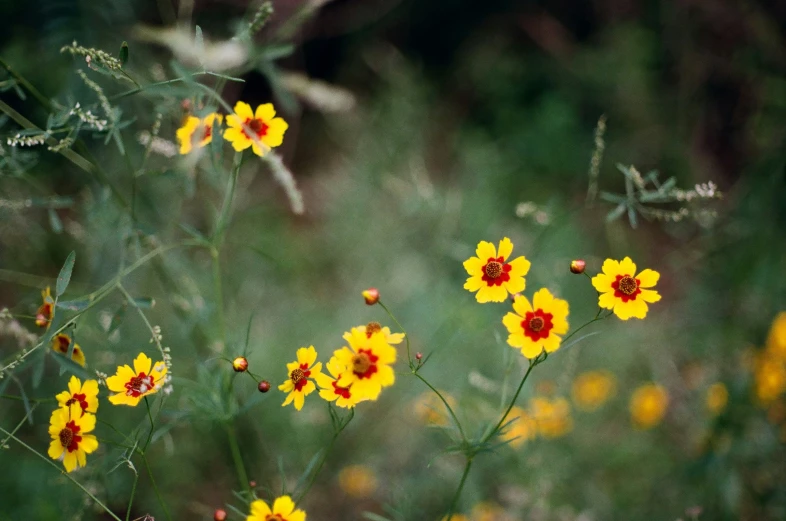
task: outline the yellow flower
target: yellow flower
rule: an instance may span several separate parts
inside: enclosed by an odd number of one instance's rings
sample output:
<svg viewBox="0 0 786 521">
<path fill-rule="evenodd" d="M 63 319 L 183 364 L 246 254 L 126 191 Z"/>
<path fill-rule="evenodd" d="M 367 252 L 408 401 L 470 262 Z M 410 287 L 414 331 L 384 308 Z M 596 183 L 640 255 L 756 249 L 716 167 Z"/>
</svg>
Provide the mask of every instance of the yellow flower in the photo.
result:
<svg viewBox="0 0 786 521">
<path fill-rule="evenodd" d="M 582 409 L 586 411 L 593 411 L 597 409 L 611 397 L 616 393 L 616 379 L 612 373 L 604 370 L 584 372 L 574 380 L 572 388 L 572 396 L 575 403 Z"/>
<path fill-rule="evenodd" d="M 319 396 L 328 401 L 335 401 L 337 406 L 345 408 L 352 408 L 360 401 L 357 396 L 353 394 L 351 388 L 345 388 L 337 385 L 337 381 L 341 378 L 341 373 L 346 369 L 334 355 L 325 366 L 333 377 L 320 372 L 315 375 L 316 383 L 320 386 Z"/>
<path fill-rule="evenodd" d="M 538 433 L 545 438 L 554 438 L 562 436 L 573 429 L 573 422 L 569 403 L 565 398 L 559 397 L 551 399 L 544 397 L 535 397 L 530 400 L 529 405 L 530 413 L 534 419 L 537 427 Z"/>
<path fill-rule="evenodd" d="M 52 349 L 57 352 L 65 355 L 68 351 L 71 341 L 71 337 L 68 335 L 63 333 L 59 333 L 52 338 Z M 71 359 L 82 367 L 85 367 L 86 361 L 83 351 L 79 345 L 74 343 Z"/>
<path fill-rule="evenodd" d="M 651 288 L 655 286 L 660 276 L 658 272 L 647 268 L 636 275 L 636 266 L 628 256 L 621 261 L 606 259 L 603 265 L 601 273 L 592 278 L 592 284 L 600 294 L 598 303 L 599 307 L 612 310 L 621 320 L 627 320 L 632 317 L 642 319 L 646 316 L 648 309 L 647 303 L 658 302 L 661 298 L 657 291 L 643 288 Z"/>
<path fill-rule="evenodd" d="M 223 120 L 223 115 L 216 113 L 211 113 L 202 119 L 192 116 L 187 117 L 182 126 L 176 132 L 177 139 L 180 144 L 180 154 L 187 154 L 192 151 L 194 145 L 200 148 L 208 144 L 212 141 L 212 133 L 214 124 L 217 120 L 217 125 L 220 126 Z"/>
<path fill-rule="evenodd" d="M 86 380 L 83 385 L 80 379 L 75 376 L 71 376 L 68 386 L 68 390 L 60 393 L 56 395 L 59 406 L 68 408 L 75 403 L 79 404 L 83 412 L 95 414 L 99 405 L 98 398 L 98 382 L 95 380 Z"/>
<path fill-rule="evenodd" d="M 521 349 L 523 356 L 530 358 L 537 357 L 544 349 L 548 352 L 553 352 L 559 348 L 562 340 L 560 336 L 568 332 L 568 322 L 569 306 L 567 301 L 555 298 L 545 287 L 534 293 L 532 305 L 524 295 L 516 297 L 513 303 L 514 313 L 508 313 L 504 316 L 502 321 L 509 333 L 507 341 L 510 346 Z"/>
<path fill-rule="evenodd" d="M 496 302 L 503 302 L 507 297 L 508 293 L 513 294 L 519 293 L 525 289 L 525 281 L 524 277 L 530 269 L 530 262 L 524 257 L 518 257 L 508 262 L 506 261 L 513 251 L 513 245 L 509 238 L 505 237 L 500 242 L 497 250 L 492 243 L 481 241 L 478 245 L 476 251 L 476 257 L 471 257 L 463 263 L 465 269 L 470 276 L 463 287 L 471 292 L 476 292 L 476 299 L 479 303 Z"/>
<path fill-rule="evenodd" d="M 774 401 L 782 394 L 786 391 L 786 361 L 777 358 L 767 351 L 759 355 L 756 361 L 754 373 L 754 378 L 755 392 L 758 400 L 764 404 L 768 404 Z"/>
<path fill-rule="evenodd" d="M 251 503 L 250 508 L 250 515 L 246 517 L 246 521 L 306 521 L 306 514 L 303 510 L 295 509 L 295 504 L 289 496 L 280 496 L 274 500 L 272 511 L 267 503 L 261 500 L 256 500 Z"/>
<path fill-rule="evenodd" d="M 160 361 L 153 365 L 152 360 L 141 352 L 133 362 L 134 370 L 127 365 L 119 366 L 115 375 L 111 376 L 106 380 L 108 389 L 116 393 L 110 396 L 109 401 L 115 405 L 121 405 L 136 406 L 143 397 L 156 393 L 162 388 L 167 373 L 167 369 L 164 363 Z"/>
<path fill-rule="evenodd" d="M 338 475 L 339 484 L 342 490 L 349 496 L 356 498 L 365 498 L 369 497 L 376 491 L 378 484 L 376 476 L 372 469 L 364 465 L 352 465 L 342 468 Z"/>
<path fill-rule="evenodd" d="M 462 514 L 452 514 L 449 521 L 470 521 L 468 517 Z M 443 517 L 441 521 L 448 521 L 448 517 L 447 515 Z"/>
<path fill-rule="evenodd" d="M 286 364 L 289 377 L 284 383 L 278 386 L 279 390 L 289 393 L 282 405 L 285 406 L 294 401 L 294 405 L 297 410 L 301 410 L 304 404 L 305 397 L 316 390 L 316 384 L 308 378 L 316 378 L 321 372 L 322 363 L 316 363 L 317 353 L 313 346 L 309 346 L 308 348 L 302 347 L 296 351 L 297 361 Z"/>
<path fill-rule="evenodd" d="M 637 388 L 632 395 L 629 406 L 633 421 L 636 426 L 643 429 L 648 429 L 658 424 L 662 419 L 666 412 L 669 400 L 668 394 L 665 388 L 657 384 L 646 384 Z"/>
<path fill-rule="evenodd" d="M 414 409 L 415 413 L 420 420 L 428 425 L 447 426 L 450 422 L 447 410 L 444 404 L 437 395 L 430 391 L 421 394 L 414 402 Z M 456 400 L 449 394 L 441 390 L 440 392 L 452 409 L 456 407 Z"/>
<path fill-rule="evenodd" d="M 35 322 L 38 327 L 49 327 L 54 314 L 54 301 L 51 296 L 51 292 L 50 287 L 48 287 L 41 292 L 43 302 L 36 312 L 36 318 Z"/>
<path fill-rule="evenodd" d="M 533 417 L 521 408 L 514 406 L 505 421 L 505 426 L 500 436 L 502 440 L 509 442 L 512 448 L 517 448 L 521 446 L 526 442 L 535 438 L 537 434 L 537 425 Z"/>
<path fill-rule="evenodd" d="M 766 346 L 766 350 L 774 356 L 782 360 L 786 361 L 786 312 L 780 312 L 773 321 L 767 340 Z"/>
<path fill-rule="evenodd" d="M 470 518 L 474 521 L 497 521 L 510 520 L 511 518 L 507 515 L 502 507 L 492 502 L 480 502 L 473 507 Z"/>
<path fill-rule="evenodd" d="M 49 458 L 62 461 L 67 472 L 86 466 L 86 455 L 95 451 L 98 447 L 98 442 L 95 436 L 87 433 L 95 429 L 96 419 L 92 414 L 82 414 L 82 409 L 79 403 L 74 403 L 67 407 L 63 407 L 53 411 L 50 420 L 49 434 L 52 438 L 48 451 Z"/>
<path fill-rule="evenodd" d="M 393 385 L 395 378 L 395 374 L 391 366 L 396 360 L 396 349 L 387 343 L 384 333 L 380 331 L 368 336 L 364 327 L 356 327 L 342 337 L 350 344 L 334 352 L 334 356 L 343 367 L 342 374 L 336 385 L 347 388 L 351 386 L 352 393 L 357 395 L 358 399 L 364 399 L 377 400 L 382 388 Z"/>
<path fill-rule="evenodd" d="M 709 412 L 714 415 L 720 414 L 725 409 L 728 402 L 728 392 L 726 387 L 722 382 L 718 382 L 708 387 L 706 398 L 706 406 Z"/>
<path fill-rule="evenodd" d="M 254 153 L 261 157 L 272 148 L 280 146 L 283 141 L 283 136 L 289 125 L 280 117 L 275 117 L 275 109 L 271 103 L 259 105 L 254 114 L 249 104 L 242 102 L 237 102 L 234 109 L 236 114 L 227 115 L 227 124 L 230 128 L 225 130 L 223 137 L 233 145 L 234 150 L 239 151 L 252 147 Z M 246 132 L 246 128 L 254 133 L 253 140 Z"/>
<path fill-rule="evenodd" d="M 382 332 L 388 344 L 395 345 L 399 344 L 405 339 L 405 334 L 401 333 L 392 333 L 389 327 L 385 326 L 384 327 L 378 322 L 370 322 L 364 326 L 358 326 L 358 328 L 363 328 L 366 334 L 369 339 L 373 333 Z"/>
</svg>

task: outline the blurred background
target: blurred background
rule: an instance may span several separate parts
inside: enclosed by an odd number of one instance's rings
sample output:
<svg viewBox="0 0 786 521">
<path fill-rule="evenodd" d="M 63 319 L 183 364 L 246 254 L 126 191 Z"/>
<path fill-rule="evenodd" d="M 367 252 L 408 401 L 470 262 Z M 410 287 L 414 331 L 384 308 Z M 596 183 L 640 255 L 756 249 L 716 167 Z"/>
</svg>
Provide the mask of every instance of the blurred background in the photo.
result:
<svg viewBox="0 0 786 521">
<path fill-rule="evenodd" d="M 123 280 L 132 296 L 156 301 L 145 313 L 160 330 L 173 358 L 174 388 L 150 453 L 154 471 L 175 518 L 209 519 L 226 501 L 246 510 L 231 490 L 240 490 L 223 426 L 229 406 L 246 466 L 261 496 L 292 486 L 315 454 L 331 440 L 330 420 L 323 402 L 313 394 L 302 411 L 280 407 L 285 395 L 276 390 L 297 347 L 314 345 L 325 362 L 350 328 L 374 320 L 393 326 L 380 307 L 365 307 L 359 292 L 374 285 L 409 333 L 413 349 L 431 356 L 422 374 L 452 398 L 469 432 L 480 433 L 518 380 L 526 361 L 505 343 L 501 318 L 509 304 L 479 304 L 462 286 L 466 277 L 462 264 L 481 239 L 496 243 L 506 235 L 532 263 L 526 293 L 545 287 L 570 302 L 573 328 L 595 316 L 597 295 L 586 278 L 569 273 L 570 259 L 583 258 L 593 275 L 606 258 L 632 257 L 639 267 L 659 270 L 661 299 L 643 321 L 609 319 L 589 328 L 600 333 L 556 353 L 535 370 L 521 397 L 509 444 L 476 461 L 458 509 L 471 520 L 786 520 L 786 316 L 786 242 L 786 3 L 602 0 L 590 2 L 355 0 L 273 1 L 275 13 L 242 53 L 226 43 L 249 25 L 259 4 L 237 1 L 44 0 L 1 3 L 0 57 L 46 96 L 64 105 L 96 103 L 96 95 L 74 71 L 84 69 L 122 112 L 120 134 L 133 176 L 117 142 L 81 135 L 117 192 L 134 203 L 133 216 L 116 201 L 106 184 L 43 148 L 8 145 L 20 127 L 4 116 L 0 154 L 0 304 L 15 316 L 0 321 L 0 358 L 4 366 L 41 334 L 31 319 L 70 251 L 77 251 L 73 279 L 65 298 L 76 299 L 93 291 L 145 253 L 195 234 L 210 235 L 224 192 L 232 151 L 225 144 L 223 165 L 171 154 L 180 121 L 209 101 L 187 82 L 115 99 L 134 85 L 89 70 L 83 60 L 58 51 L 73 41 L 115 54 L 125 39 L 130 43 L 127 70 L 141 85 L 164 81 L 204 67 L 246 80 L 242 83 L 199 76 L 228 102 L 273 103 L 290 125 L 280 152 L 298 187 L 260 161 L 247 159 L 241 171 L 233 214 L 221 255 L 229 354 L 247 352 L 251 369 L 275 386 L 263 396 L 248 378 L 237 379 L 232 400 L 217 394 L 230 366 L 214 357 L 222 350 L 209 252 L 181 247 L 158 257 Z M 361 404 L 303 504 L 310 520 L 352 519 L 439 520 L 445 512 L 463 468 L 461 457 L 441 452 L 452 442 L 443 409 L 410 374 L 401 351 L 397 381 L 377 402 Z M 104 519 L 65 478 L 10 440 L 0 455 L 0 519 Z M 80 317 L 73 333 L 87 357 L 87 371 L 110 373 L 140 352 L 156 353 L 143 323 L 116 293 Z M 117 464 L 118 450 L 105 443 L 75 477 L 117 512 L 125 512 L 133 470 Z M 3 396 L 49 399 L 68 382 L 47 352 L 0 381 Z M 2 101 L 43 128 L 49 113 L 28 94 L 21 100 L 10 75 L 2 71 Z M 652 170 L 684 191 L 655 204 L 623 205 L 631 184 L 657 191 Z M 45 453 L 51 403 L 41 403 L 17 436 Z M 98 416 L 126 433 L 146 421 L 142 408 L 121 410 L 102 400 Z M 586 203 L 598 120 L 605 115 L 597 198 Z M 152 489 L 142 478 L 131 519 L 150 514 L 162 520 Z M 0 398 L 0 427 L 11 430 L 26 414 L 25 402 Z M 155 147 L 142 162 L 158 113 L 161 123 Z M 205 35 L 202 47 L 194 45 L 194 25 Z M 654 382 L 667 394 L 646 394 Z"/>
</svg>

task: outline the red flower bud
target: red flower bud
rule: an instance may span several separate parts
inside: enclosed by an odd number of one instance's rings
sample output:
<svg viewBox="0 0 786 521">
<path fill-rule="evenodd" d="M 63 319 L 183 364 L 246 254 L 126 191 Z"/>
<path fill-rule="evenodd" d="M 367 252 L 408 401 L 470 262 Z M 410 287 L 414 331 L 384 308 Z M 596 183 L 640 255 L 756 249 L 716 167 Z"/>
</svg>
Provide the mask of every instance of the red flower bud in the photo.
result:
<svg viewBox="0 0 786 521">
<path fill-rule="evenodd" d="M 570 262 L 570 271 L 575 274 L 580 274 L 584 273 L 586 265 L 585 261 L 581 259 L 577 259 Z"/>
<path fill-rule="evenodd" d="M 362 292 L 362 295 L 367 305 L 372 305 L 376 304 L 379 300 L 380 296 L 379 291 L 375 288 L 372 287 L 367 289 Z"/>
<path fill-rule="evenodd" d="M 241 356 L 234 359 L 232 364 L 234 371 L 239 372 L 245 372 L 248 367 L 248 363 L 246 358 Z"/>
<path fill-rule="evenodd" d="M 263 380 L 259 382 L 258 386 L 258 390 L 263 393 L 265 393 L 269 391 L 271 387 L 270 383 L 265 380 Z"/>
<path fill-rule="evenodd" d="M 417 352 L 415 356 L 415 357 L 417 360 L 421 360 L 423 356 L 424 355 L 420 352 Z"/>
<path fill-rule="evenodd" d="M 251 488 L 255 488 L 257 486 L 257 482 L 255 480 L 251 480 L 249 481 L 249 485 Z"/>
<path fill-rule="evenodd" d="M 214 513 L 214 521 L 225 521 L 227 518 L 227 513 L 225 510 L 221 509 L 216 509 Z"/>
</svg>

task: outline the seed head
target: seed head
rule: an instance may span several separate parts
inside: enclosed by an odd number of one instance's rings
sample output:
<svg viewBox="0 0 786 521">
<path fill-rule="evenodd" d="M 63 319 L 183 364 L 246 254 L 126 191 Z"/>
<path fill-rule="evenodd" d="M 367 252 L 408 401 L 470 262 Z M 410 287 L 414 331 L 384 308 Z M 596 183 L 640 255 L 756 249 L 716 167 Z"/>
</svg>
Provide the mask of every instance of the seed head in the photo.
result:
<svg viewBox="0 0 786 521">
<path fill-rule="evenodd" d="M 379 300 L 380 296 L 379 291 L 375 288 L 372 287 L 367 289 L 362 292 L 362 296 L 363 296 L 367 305 L 372 305 L 376 304 Z"/>
<path fill-rule="evenodd" d="M 245 357 L 240 356 L 234 359 L 232 363 L 233 368 L 235 372 L 245 372 L 248 367 L 248 363 Z"/>
<path fill-rule="evenodd" d="M 271 387 L 269 382 L 267 380 L 263 380 L 259 382 L 258 386 L 258 390 L 263 393 L 265 393 L 269 391 Z"/>
<path fill-rule="evenodd" d="M 575 274 L 580 274 L 584 273 L 586 265 L 585 261 L 581 259 L 571 260 L 570 267 L 570 271 Z"/>
</svg>

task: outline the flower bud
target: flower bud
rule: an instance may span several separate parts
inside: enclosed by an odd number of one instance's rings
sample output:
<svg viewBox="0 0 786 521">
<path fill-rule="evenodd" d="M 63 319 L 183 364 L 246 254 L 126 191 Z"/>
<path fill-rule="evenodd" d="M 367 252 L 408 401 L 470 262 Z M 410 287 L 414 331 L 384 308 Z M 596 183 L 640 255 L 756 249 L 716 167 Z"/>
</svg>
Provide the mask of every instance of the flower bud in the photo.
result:
<svg viewBox="0 0 786 521">
<path fill-rule="evenodd" d="M 570 271 L 575 274 L 580 274 L 584 273 L 586 265 L 585 261 L 581 259 L 571 260 L 570 267 Z"/>
<path fill-rule="evenodd" d="M 216 509 L 214 513 L 214 521 L 225 521 L 227 518 L 227 513 L 225 510 L 221 509 Z"/>
<path fill-rule="evenodd" d="M 266 380 L 263 380 L 259 382 L 258 386 L 258 390 L 263 393 L 265 393 L 269 391 L 271 387 L 270 383 Z"/>
<path fill-rule="evenodd" d="M 249 481 L 249 485 L 251 488 L 255 488 L 257 486 L 257 482 L 255 480 L 251 480 Z"/>
<path fill-rule="evenodd" d="M 521 297 L 521 293 L 514 293 L 516 294 L 511 294 L 510 297 L 511 302 L 515 302 L 517 298 Z"/>
<path fill-rule="evenodd" d="M 415 357 L 419 362 L 422 359 L 423 355 L 421 352 L 417 352 L 415 356 Z"/>
<path fill-rule="evenodd" d="M 245 372 L 248 367 L 248 363 L 246 358 L 241 356 L 234 359 L 232 364 L 234 371 L 239 372 Z"/>
<path fill-rule="evenodd" d="M 378 302 L 380 297 L 378 289 L 372 287 L 367 289 L 362 292 L 362 295 L 367 305 L 373 305 Z"/>
</svg>

